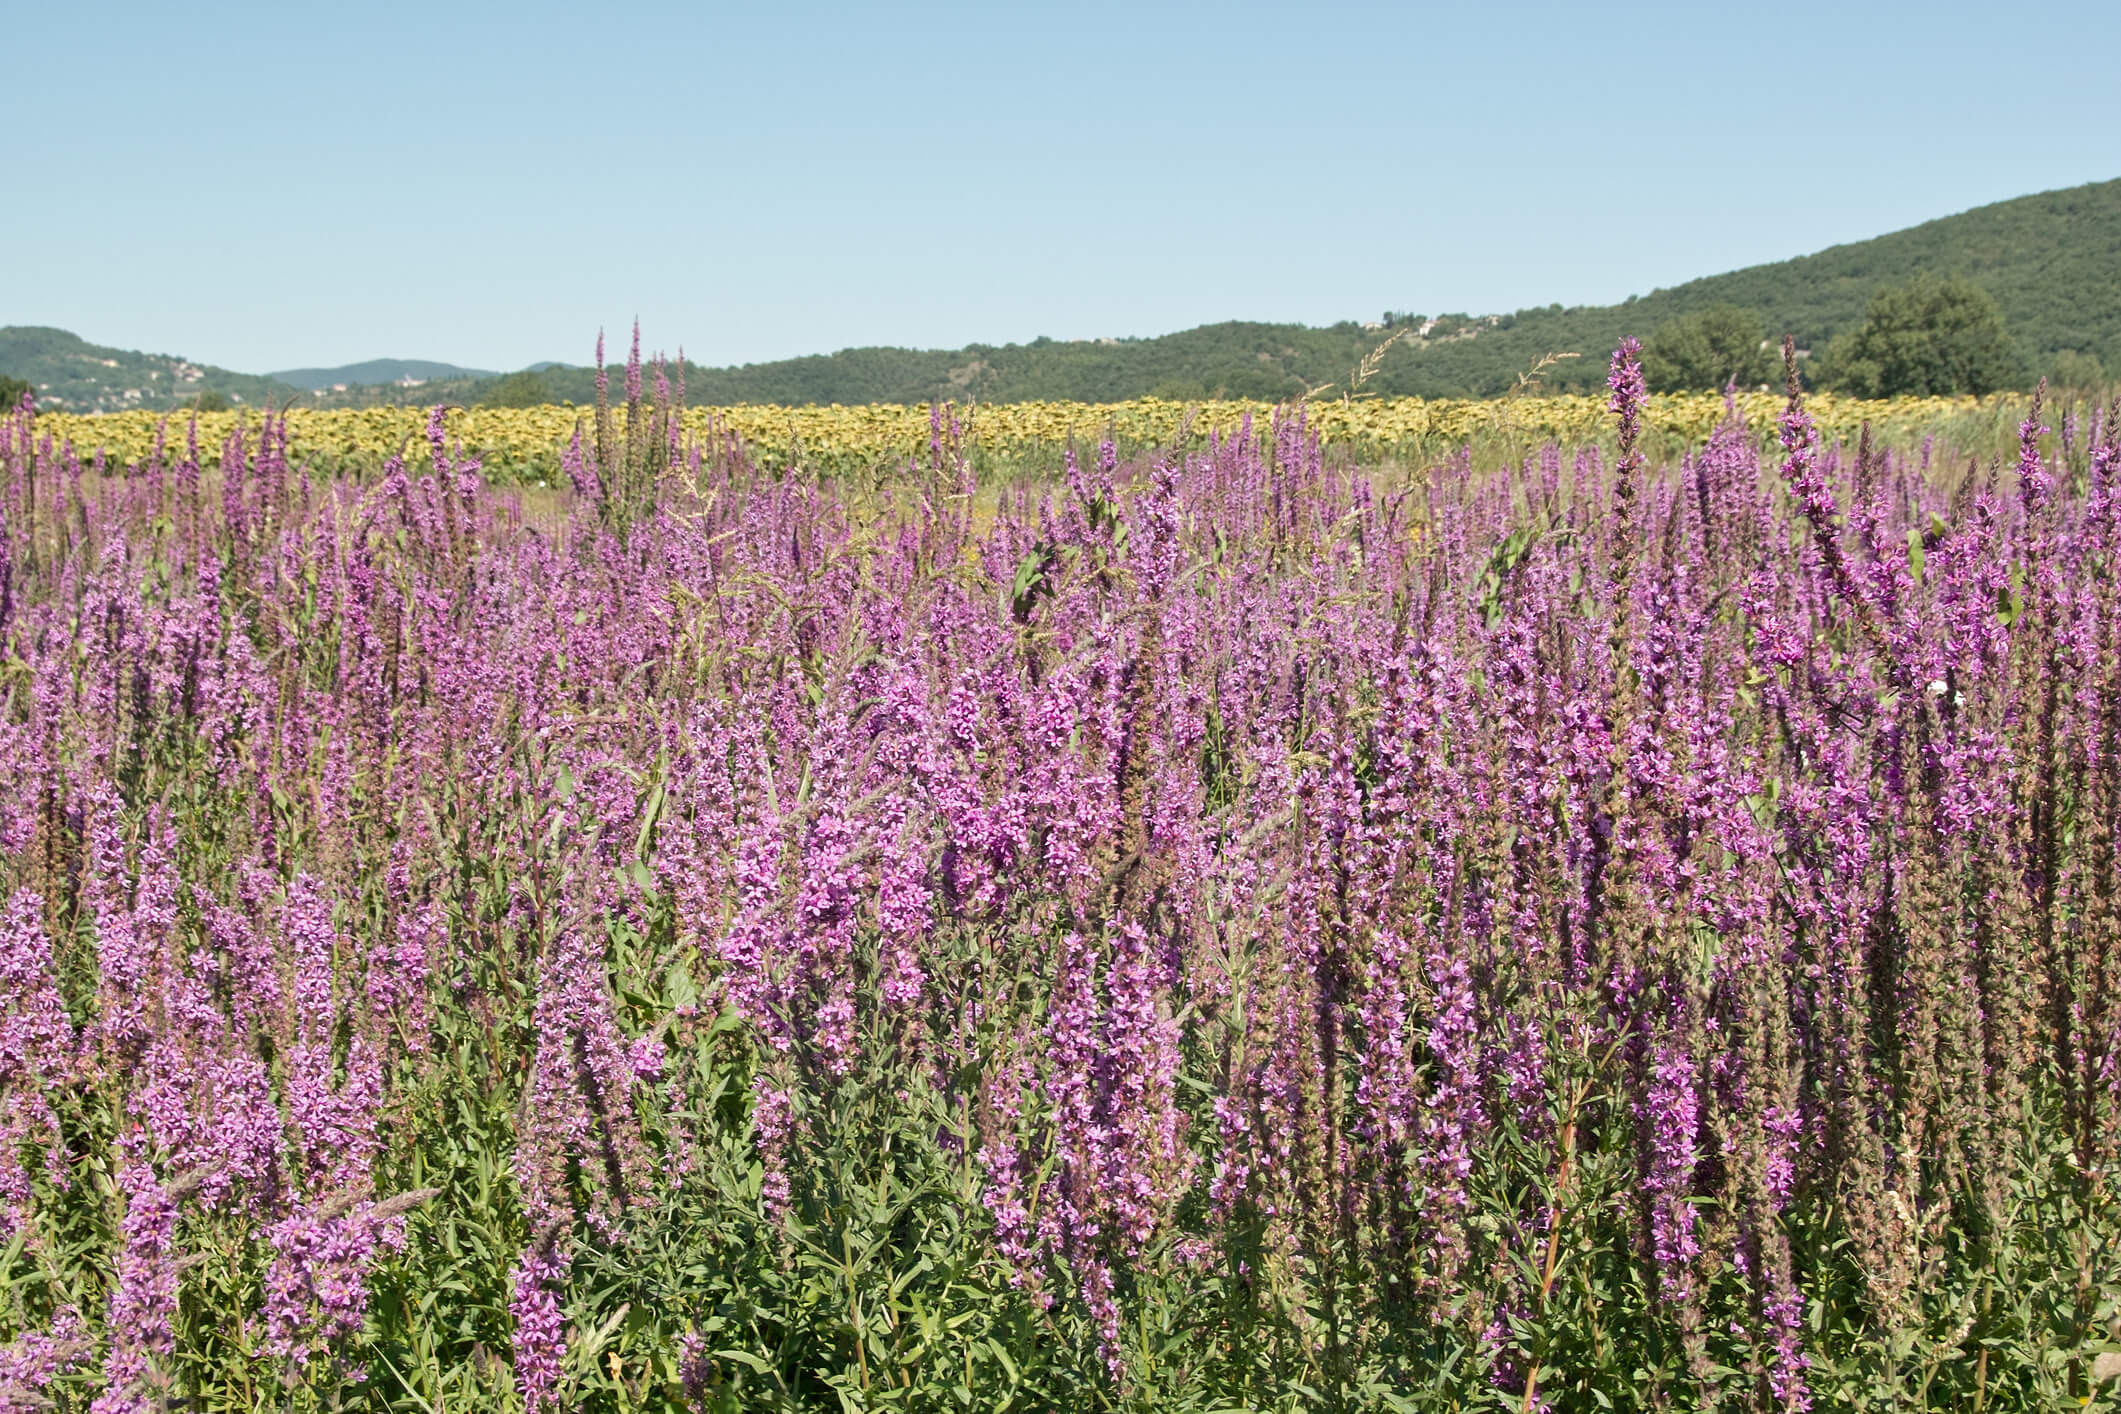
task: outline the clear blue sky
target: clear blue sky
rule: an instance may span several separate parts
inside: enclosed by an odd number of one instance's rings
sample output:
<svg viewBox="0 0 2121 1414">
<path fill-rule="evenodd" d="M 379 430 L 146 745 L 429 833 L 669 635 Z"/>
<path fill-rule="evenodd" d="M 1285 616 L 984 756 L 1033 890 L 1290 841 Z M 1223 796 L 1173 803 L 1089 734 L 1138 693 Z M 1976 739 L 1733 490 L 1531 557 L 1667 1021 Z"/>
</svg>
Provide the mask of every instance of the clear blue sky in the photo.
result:
<svg viewBox="0 0 2121 1414">
<path fill-rule="evenodd" d="M 116 2 L 12 14 L 0 124 L 14 146 L 0 231 L 0 323 L 58 324 L 102 343 L 187 355 L 248 372 L 398 355 L 509 369 L 543 357 L 585 362 L 599 325 L 719 364 L 882 342 L 926 346 L 1163 332 L 1229 317 L 1303 321 L 1599 301 L 1881 232 L 2012 195 L 2121 176 L 2121 3 L 2053 0 L 2022 19 L 1995 5 L 1147 5 L 673 5 L 587 6 L 280 3 L 233 7 Z"/>
</svg>

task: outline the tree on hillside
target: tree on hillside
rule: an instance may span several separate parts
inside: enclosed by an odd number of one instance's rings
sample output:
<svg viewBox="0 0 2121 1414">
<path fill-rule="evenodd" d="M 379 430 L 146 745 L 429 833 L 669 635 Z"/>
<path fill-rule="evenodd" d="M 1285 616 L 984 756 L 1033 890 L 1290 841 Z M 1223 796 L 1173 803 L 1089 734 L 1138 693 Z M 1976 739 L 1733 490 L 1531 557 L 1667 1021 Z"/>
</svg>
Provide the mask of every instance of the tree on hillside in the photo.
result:
<svg viewBox="0 0 2121 1414">
<path fill-rule="evenodd" d="M 1820 378 L 1829 388 L 1865 397 L 1983 394 L 2019 384 L 2024 379 L 2018 356 L 1993 296 L 1969 279 L 1921 272 L 1906 284 L 1882 290 L 1869 301 L 1863 327 L 1834 341 L 1827 351 Z"/>
<path fill-rule="evenodd" d="M 22 400 L 30 391 L 30 385 L 24 380 L 0 374 L 0 414 L 11 413 L 19 406 Z"/>
<path fill-rule="evenodd" d="M 474 395 L 473 401 L 481 405 L 499 407 L 529 407 L 545 405 L 557 401 L 548 380 L 538 370 L 523 370 L 499 377 L 486 385 Z"/>
<path fill-rule="evenodd" d="M 2104 388 L 2108 382 L 2107 372 L 2102 362 L 2096 355 L 2076 350 L 2062 350 L 2049 360 L 2048 380 L 2053 387 L 2080 390 L 2096 390 Z"/>
<path fill-rule="evenodd" d="M 1772 375 L 1772 363 L 1761 318 L 1755 311 L 1726 303 L 1669 321 L 1652 336 L 1644 350 L 1641 367 L 1652 391 L 1671 392 L 1722 389 L 1734 380 L 1743 388 L 1768 382 Z"/>
</svg>

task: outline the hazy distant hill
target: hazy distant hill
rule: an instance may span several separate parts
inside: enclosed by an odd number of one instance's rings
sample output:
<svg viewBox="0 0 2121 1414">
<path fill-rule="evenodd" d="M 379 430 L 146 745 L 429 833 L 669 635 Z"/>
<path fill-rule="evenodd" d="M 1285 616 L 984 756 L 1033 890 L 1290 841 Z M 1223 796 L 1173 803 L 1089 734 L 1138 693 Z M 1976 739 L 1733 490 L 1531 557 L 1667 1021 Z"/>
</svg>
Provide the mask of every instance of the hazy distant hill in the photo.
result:
<svg viewBox="0 0 2121 1414">
<path fill-rule="evenodd" d="M 1502 315 L 1401 315 L 1393 322 L 1412 326 L 1365 389 L 1385 395 L 1484 396 L 1500 393 L 1546 353 L 1577 353 L 1546 376 L 1548 389 L 1602 388 L 1605 356 L 1623 335 L 1649 336 L 1671 318 L 1718 303 L 1758 310 L 1767 326 L 1815 349 L 1859 322 L 1870 295 L 1919 269 L 1968 275 L 1994 294 L 2032 374 L 2044 373 L 2064 350 L 2090 354 L 2121 375 L 2121 179 L 1997 203 L 1862 242 L 1661 289 L 1614 306 L 1540 307 Z M 951 351 L 863 348 L 731 368 L 686 367 L 688 397 L 701 403 L 840 403 L 1072 399 L 1104 401 L 1144 395 L 1282 397 L 1343 380 L 1387 332 L 1379 324 L 1349 321 L 1326 328 L 1231 321 L 1158 337 L 972 346 Z M 591 370 L 544 363 L 509 378 L 432 361 L 381 359 L 342 367 L 246 376 L 176 358 L 100 348 L 56 328 L 0 328 L 0 372 L 30 381 L 42 406 L 78 411 L 175 407 L 211 388 L 240 403 L 295 399 L 312 406 L 536 397 L 587 403 L 594 398 Z"/>
<path fill-rule="evenodd" d="M 65 330 L 32 326 L 0 327 L 0 372 L 29 382 L 41 408 L 74 412 L 116 411 L 131 408 L 165 409 L 188 402 L 205 392 L 217 392 L 234 403 L 260 404 L 269 398 L 279 404 L 295 396 L 295 389 L 270 378 L 237 373 L 170 355 L 141 353 L 93 345 Z"/>
<path fill-rule="evenodd" d="M 265 376 L 305 391 L 397 384 L 409 379 L 424 383 L 440 380 L 485 379 L 498 376 L 495 370 L 472 369 L 434 361 L 385 358 L 330 368 L 308 368 L 278 371 Z"/>
<path fill-rule="evenodd" d="M 1699 279 L 1610 306 L 1533 308 L 1488 318 L 1446 317 L 1394 348 L 1367 389 L 1381 394 L 1497 395 L 1547 352 L 1579 353 L 1545 379 L 1555 389 L 1603 387 L 1605 355 L 1627 333 L 1646 337 L 1674 316 L 1730 302 L 1760 311 L 1768 327 L 1813 348 L 1859 323 L 1870 295 L 1920 269 L 1969 275 L 1996 296 L 2030 371 L 2038 375 L 2064 349 L 2088 353 L 2121 374 L 2121 179 L 2010 200 L 1808 256 Z M 951 352 L 872 347 L 725 369 L 687 368 L 688 394 L 694 402 L 858 403 L 1067 398 L 1100 401 L 1149 394 L 1279 397 L 1344 378 L 1385 332 L 1353 321 L 1325 328 L 1231 321 L 1154 338 L 972 346 Z M 588 370 L 555 368 L 541 375 L 556 396 L 584 403 L 594 395 Z"/>
<path fill-rule="evenodd" d="M 185 406 L 204 393 L 217 393 L 235 404 L 261 405 L 269 399 L 276 407 L 296 400 L 308 406 L 343 406 L 438 397 L 455 403 L 495 372 L 424 360 L 380 359 L 340 367 L 290 370 L 264 375 L 244 374 L 166 354 L 151 354 L 91 344 L 69 331 L 33 326 L 0 327 L 0 373 L 29 381 L 41 408 L 73 412 L 106 412 L 137 408 L 164 410 Z"/>
</svg>

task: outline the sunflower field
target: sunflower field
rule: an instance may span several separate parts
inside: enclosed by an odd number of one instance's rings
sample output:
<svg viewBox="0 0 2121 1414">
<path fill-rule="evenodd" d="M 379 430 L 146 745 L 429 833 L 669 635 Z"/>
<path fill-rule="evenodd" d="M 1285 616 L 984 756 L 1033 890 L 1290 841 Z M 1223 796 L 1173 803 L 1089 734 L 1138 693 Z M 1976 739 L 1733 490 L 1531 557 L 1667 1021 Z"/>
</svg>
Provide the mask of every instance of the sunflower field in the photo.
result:
<svg viewBox="0 0 2121 1414">
<path fill-rule="evenodd" d="M 1504 400 L 1386 398 L 1314 402 L 1307 409 L 1308 424 L 1324 445 L 1362 453 L 1434 453 L 1465 442 L 1577 442 L 1604 435 L 1609 421 L 1602 399 L 1583 396 L 1535 396 Z M 1109 440 L 1126 450 L 1190 444 L 1193 432 L 1271 418 L 1272 404 L 1239 400 L 1192 402 L 1146 398 L 1106 404 L 1052 401 L 978 405 L 956 410 L 963 448 L 980 467 L 1055 460 L 1069 444 Z M 931 409 L 923 405 L 789 406 L 754 405 L 684 409 L 684 431 L 695 438 L 735 436 L 761 462 L 841 471 L 896 466 L 926 457 L 931 437 Z M 449 410 L 445 426 L 464 453 L 479 458 L 489 477 L 528 483 L 559 480 L 559 455 L 578 428 L 593 429 L 594 408 L 561 404 L 522 408 L 476 407 Z M 296 408 L 284 414 L 292 455 L 326 472 L 371 470 L 421 440 L 430 414 L 426 407 Z M 1827 433 L 1852 437 L 1865 421 L 1884 439 L 1912 437 L 1949 422 L 1993 423 L 2008 433 L 2022 399 L 1943 397 L 1866 401 L 1821 394 L 1809 402 Z M 100 452 L 111 464 L 133 463 L 192 432 L 185 415 L 131 412 L 107 415 L 44 414 L 38 429 L 86 460 Z M 1651 396 L 1646 429 L 1679 445 L 1700 441 L 1726 416 L 1726 399 L 1713 393 Z M 196 441 L 209 465 L 235 428 L 260 416 L 255 410 L 235 409 L 196 415 Z M 1772 424 L 1781 395 L 1749 391 L 1733 398 L 1735 410 L 1756 427 Z"/>
</svg>

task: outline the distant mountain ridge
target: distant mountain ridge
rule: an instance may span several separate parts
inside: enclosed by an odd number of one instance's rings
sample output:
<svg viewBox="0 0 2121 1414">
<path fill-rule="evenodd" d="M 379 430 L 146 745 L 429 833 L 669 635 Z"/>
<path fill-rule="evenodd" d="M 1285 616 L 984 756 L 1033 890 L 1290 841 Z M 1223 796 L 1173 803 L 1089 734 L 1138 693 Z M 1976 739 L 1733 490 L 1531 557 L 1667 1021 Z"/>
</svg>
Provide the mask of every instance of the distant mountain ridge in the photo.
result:
<svg viewBox="0 0 2121 1414">
<path fill-rule="evenodd" d="M 1625 335 L 1648 337 L 1670 319 L 1725 303 L 1756 310 L 1767 327 L 1814 349 L 1859 324 L 1871 295 L 1919 270 L 1968 276 L 1995 296 L 2030 377 L 2046 372 L 2065 351 L 2090 355 L 2121 376 L 2121 178 L 1995 203 L 1860 242 L 1659 289 L 1614 305 L 1534 308 L 1498 315 L 1397 316 L 1406 331 L 1363 390 L 1381 395 L 1496 396 L 1549 353 L 1577 354 L 1546 372 L 1542 386 L 1555 392 L 1602 389 L 1605 355 Z M 1355 366 L 1387 335 L 1384 321 L 1349 321 L 1326 327 L 1232 321 L 1156 337 L 970 345 L 957 351 L 871 347 L 733 367 L 684 369 L 689 399 L 697 404 L 1075 400 L 1102 402 L 1141 396 L 1288 398 L 1329 383 L 1337 393 Z M 180 359 L 98 347 L 57 328 L 0 328 L 0 372 L 30 381 L 42 406 L 84 411 L 175 407 L 209 389 L 242 403 L 299 401 L 315 407 L 521 397 L 528 387 L 556 401 L 593 400 L 593 370 L 556 363 L 533 364 L 502 387 L 498 374 L 427 360 L 381 359 L 337 367 L 245 375 Z"/>
<path fill-rule="evenodd" d="M 447 363 L 424 360 L 380 358 L 331 368 L 307 368 L 276 371 L 266 377 L 305 391 L 326 390 L 402 383 L 406 380 L 416 380 L 416 384 L 443 380 L 488 379 L 500 376 L 496 370 L 466 368 Z"/>
<path fill-rule="evenodd" d="M 497 373 L 429 360 L 379 359 L 333 368 L 294 369 L 263 375 L 242 373 L 172 355 L 147 353 L 92 344 L 70 331 L 40 326 L 0 327 L 0 372 L 29 382 L 42 409 L 92 414 L 138 409 L 165 411 L 187 405 L 206 394 L 240 405 L 275 405 L 346 406 L 391 401 L 414 401 L 439 393 L 456 402 Z"/>
</svg>

